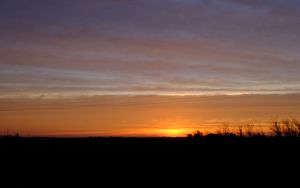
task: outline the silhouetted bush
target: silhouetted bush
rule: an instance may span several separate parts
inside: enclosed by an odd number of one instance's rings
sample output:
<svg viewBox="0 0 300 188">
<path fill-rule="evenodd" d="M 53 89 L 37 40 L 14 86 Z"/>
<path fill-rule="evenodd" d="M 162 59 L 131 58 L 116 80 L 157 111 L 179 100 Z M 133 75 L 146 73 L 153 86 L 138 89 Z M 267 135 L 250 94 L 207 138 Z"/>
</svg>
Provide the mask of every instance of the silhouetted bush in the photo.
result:
<svg viewBox="0 0 300 188">
<path fill-rule="evenodd" d="M 279 121 L 277 120 L 275 121 L 274 121 L 270 128 L 270 129 L 274 136 L 279 137 L 283 136 L 282 135 L 282 127 Z"/>
<path fill-rule="evenodd" d="M 244 126 L 239 126 L 238 129 L 238 133 L 237 133 L 239 137 L 243 137 L 244 136 L 243 127 Z"/>
<path fill-rule="evenodd" d="M 279 121 L 277 120 L 272 123 L 270 127 L 270 132 L 262 131 L 264 130 L 255 131 L 255 127 L 253 124 L 249 124 L 244 127 L 243 126 L 239 126 L 233 132 L 232 130 L 228 124 L 224 124 L 222 128 L 217 131 L 216 134 L 212 134 L 212 133 L 205 135 L 202 132 L 198 131 L 193 132 L 195 133 L 188 134 L 189 139 L 190 138 L 209 137 L 249 137 L 247 138 L 256 137 L 271 137 L 269 136 L 278 137 L 296 137 L 300 138 L 300 123 L 298 120 L 294 119 L 284 119 L 286 120 Z"/>
<path fill-rule="evenodd" d="M 204 136 L 202 135 L 204 135 L 201 131 L 197 130 L 193 133 L 191 133 L 187 135 L 189 139 L 190 138 L 200 138 Z"/>
<path fill-rule="evenodd" d="M 224 136 L 228 136 L 232 133 L 230 133 L 230 129 L 228 124 L 224 124 L 222 130 L 221 134 Z"/>
<path fill-rule="evenodd" d="M 274 121 L 273 124 L 270 129 L 273 135 L 273 136 L 278 137 L 283 137 L 281 136 L 288 137 L 300 137 L 300 123 L 295 119 L 285 119 L 287 120 L 278 121 Z"/>
</svg>

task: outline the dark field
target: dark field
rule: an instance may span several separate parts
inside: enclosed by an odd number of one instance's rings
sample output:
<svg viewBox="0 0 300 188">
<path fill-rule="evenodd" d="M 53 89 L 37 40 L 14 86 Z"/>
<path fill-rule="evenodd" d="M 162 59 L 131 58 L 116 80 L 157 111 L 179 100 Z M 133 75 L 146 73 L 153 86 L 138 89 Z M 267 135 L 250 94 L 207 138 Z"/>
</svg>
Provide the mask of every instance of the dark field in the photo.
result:
<svg viewBox="0 0 300 188">
<path fill-rule="evenodd" d="M 1 152 L 10 153 L 19 152 L 23 153 L 30 152 L 44 152 L 48 153 L 63 152 L 84 152 L 107 153 L 114 153 L 118 152 L 125 153 L 169 153 L 167 152 L 186 154 L 194 153 L 221 152 L 227 152 L 229 151 L 233 153 L 244 152 L 248 153 L 259 152 L 265 152 L 280 153 L 284 152 L 289 153 L 296 153 L 300 148 L 300 138 L 296 137 L 294 138 L 280 137 L 282 138 L 274 137 L 253 137 L 253 138 L 230 136 L 226 137 L 215 135 L 210 135 L 197 138 L 190 138 L 186 137 L 178 138 L 133 138 L 111 137 L 78 138 L 37 138 L 9 137 L 4 137 L 0 138 L 0 144 Z"/>
<path fill-rule="evenodd" d="M 89 183 L 101 185 L 105 180 L 114 185 L 118 185 L 118 180 L 110 181 L 109 178 L 123 178 L 131 185 L 137 179 L 156 184 L 162 180 L 174 183 L 178 182 L 174 177 L 180 180 L 184 177 L 188 179 L 187 183 L 194 183 L 198 181 L 203 181 L 204 177 L 212 177 L 235 178 L 241 180 L 254 182 L 261 180 L 275 182 L 274 177 L 288 176 L 289 178 L 298 175 L 293 171 L 299 169 L 299 160 L 300 138 L 274 137 L 237 137 L 231 136 L 225 137 L 218 135 L 211 135 L 197 138 L 120 138 L 116 137 L 98 138 L 38 138 L 4 137 L 0 138 L 0 142 L 2 165 L 7 178 L 22 177 L 29 174 L 30 178 L 25 178 L 25 181 L 13 180 L 14 185 L 31 184 L 36 181 L 32 177 L 38 177 L 48 184 L 53 183 L 55 187 L 59 181 L 76 184 L 81 181 L 85 184 Z M 274 176 L 267 180 L 268 175 Z M 86 175 L 88 180 L 82 180 Z"/>
</svg>

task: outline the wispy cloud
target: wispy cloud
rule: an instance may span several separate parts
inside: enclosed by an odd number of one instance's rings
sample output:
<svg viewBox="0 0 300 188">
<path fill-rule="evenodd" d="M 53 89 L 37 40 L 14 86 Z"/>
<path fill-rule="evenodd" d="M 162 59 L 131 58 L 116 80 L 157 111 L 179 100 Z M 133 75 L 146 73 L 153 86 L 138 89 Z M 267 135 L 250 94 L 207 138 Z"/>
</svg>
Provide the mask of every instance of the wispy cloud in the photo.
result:
<svg viewBox="0 0 300 188">
<path fill-rule="evenodd" d="M 24 1 L 14 0 L 2 0 L 0 4 L 0 84 L 2 96 L 17 95 L 24 93 L 33 95 L 70 94 L 74 95 L 93 94 L 193 94 L 285 93 L 299 92 L 300 86 L 300 77 L 297 70 L 300 70 L 300 57 L 299 53 L 300 45 L 300 2 L 295 0 L 240 1 L 234 0 L 209 0 L 121 1 L 100 1 L 90 0 L 86 1 L 48 0 L 43 1 L 33 0 Z"/>
</svg>

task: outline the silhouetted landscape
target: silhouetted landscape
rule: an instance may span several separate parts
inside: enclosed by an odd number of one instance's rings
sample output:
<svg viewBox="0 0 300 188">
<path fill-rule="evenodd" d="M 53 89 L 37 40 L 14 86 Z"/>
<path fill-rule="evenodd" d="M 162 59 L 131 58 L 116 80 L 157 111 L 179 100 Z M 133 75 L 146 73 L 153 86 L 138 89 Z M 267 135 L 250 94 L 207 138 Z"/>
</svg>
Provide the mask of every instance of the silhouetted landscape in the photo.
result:
<svg viewBox="0 0 300 188">
<path fill-rule="evenodd" d="M 196 153 L 205 153 L 210 151 L 217 152 L 226 152 L 237 153 L 242 151 L 247 152 L 272 152 L 285 153 L 286 151 L 291 152 L 297 152 L 300 145 L 300 123 L 296 120 L 285 120 L 283 121 L 274 121 L 270 128 L 270 132 L 266 133 L 263 132 L 253 131 L 253 127 L 249 126 L 244 127 L 240 127 L 235 131 L 231 131 L 229 127 L 225 126 L 216 133 L 212 133 L 204 135 L 201 131 L 196 131 L 187 135 L 186 137 L 178 137 L 174 138 L 168 137 L 97 137 L 75 138 L 36 137 L 22 137 L 18 135 L 8 135 L 0 137 L 0 144 L 1 152 L 7 152 L 11 153 L 18 152 L 44 152 L 48 153 L 63 152 L 84 152 L 107 153 L 114 153 L 123 152 L 136 153 L 140 152 L 159 153 L 174 152 L 183 154 Z"/>
<path fill-rule="evenodd" d="M 265 178 L 266 174 L 290 178 L 296 176 L 299 156 L 300 140 L 299 130 L 295 125 L 295 121 L 286 121 L 278 124 L 274 122 L 269 135 L 258 132 L 251 132 L 246 128 L 238 132 L 230 132 L 229 127 L 224 127 L 217 133 L 204 135 L 200 130 L 189 134 L 185 137 L 172 138 L 164 137 L 149 138 L 117 137 L 62 138 L 38 137 L 21 137 L 17 135 L 7 135 L 0 138 L 1 157 L 5 156 L 5 171 L 7 177 L 15 177 L 16 172 L 22 178 L 25 174 L 29 174 L 27 168 L 34 172 L 32 177 L 41 177 L 43 181 L 53 183 L 62 180 L 68 184 L 75 184 L 79 181 L 84 181 L 85 185 L 91 183 L 103 183 L 107 177 L 133 177 L 137 178 L 144 177 L 149 174 L 155 173 L 155 177 L 151 177 L 151 182 L 156 181 L 159 176 L 164 179 L 168 176 L 182 178 L 190 177 L 194 178 L 198 176 L 205 177 L 241 178 L 246 182 L 253 177 L 252 183 Z M 9 184 L 19 186 L 36 182 L 29 178 L 24 181 L 15 181 Z M 95 177 L 92 182 L 89 177 Z M 83 177 L 88 177 L 87 182 Z M 286 181 L 292 184 L 294 181 Z M 55 174 L 53 179 L 53 171 Z M 44 174 L 52 174 L 47 176 Z M 271 182 L 275 182 L 274 178 Z"/>
</svg>

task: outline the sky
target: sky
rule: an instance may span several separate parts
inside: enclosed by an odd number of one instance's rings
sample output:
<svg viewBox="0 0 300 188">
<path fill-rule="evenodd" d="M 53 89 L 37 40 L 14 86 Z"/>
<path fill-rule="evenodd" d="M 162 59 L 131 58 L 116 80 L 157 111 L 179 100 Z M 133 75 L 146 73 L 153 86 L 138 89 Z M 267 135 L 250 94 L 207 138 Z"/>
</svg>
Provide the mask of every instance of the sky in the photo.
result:
<svg viewBox="0 0 300 188">
<path fill-rule="evenodd" d="M 18 133 L 24 136 L 121 136 L 186 136 L 186 134 L 199 130 L 205 133 L 213 133 L 222 129 L 224 125 L 229 125 L 232 132 L 236 131 L 239 126 L 246 127 L 249 125 L 254 125 L 255 130 L 270 132 L 269 128 L 273 121 L 279 121 L 288 118 L 299 118 L 300 110 L 300 94 L 294 95 L 251 95 L 229 96 L 100 96 L 68 98 L 36 98 L 0 99 L 0 134 L 13 134 Z"/>
<path fill-rule="evenodd" d="M 296 0 L 153 0 L 100 0 L 0 0 L 0 97 L 37 96 L 51 97 L 63 96 L 140 94 L 171 95 L 261 94 L 296 93 L 300 91 L 300 77 L 298 72 L 300 68 L 300 2 Z"/>
<path fill-rule="evenodd" d="M 233 118 L 236 122 L 252 119 L 261 119 L 280 113 L 289 116 L 296 116 L 300 106 L 297 101 L 300 90 L 300 1 L 294 0 L 120 0 L 0 0 L 0 132 L 8 129 L 18 131 L 22 130 L 27 133 L 44 134 L 56 131 L 60 134 L 80 130 L 88 132 L 99 131 L 104 134 L 129 134 L 138 135 L 138 129 L 143 129 L 153 121 L 163 123 L 166 129 L 175 122 L 194 121 L 188 125 L 181 124 L 182 129 L 193 128 L 200 124 L 206 127 L 208 121 L 219 122 L 229 121 L 239 110 L 245 110 L 243 104 L 249 104 L 249 98 L 238 99 L 242 95 L 251 95 L 258 101 L 265 102 L 257 95 L 268 96 L 269 103 L 262 103 L 273 107 L 266 112 L 255 102 L 255 114 L 246 110 L 244 114 Z M 172 120 L 166 116 L 174 117 L 167 108 L 180 109 L 185 100 L 198 104 L 200 97 L 211 96 L 208 103 L 188 107 L 193 115 L 178 115 Z M 140 105 L 141 96 L 146 103 L 167 104 L 168 108 L 158 106 L 139 115 L 144 120 L 139 120 L 134 114 L 141 110 Z M 226 95 L 233 95 L 239 101 L 239 105 L 226 100 Z M 292 100 L 285 104 L 277 102 L 282 99 L 277 95 Z M 209 112 L 215 112 L 200 119 L 196 114 Z M 164 116 L 154 117 L 150 116 L 157 110 Z M 81 118 L 71 118 L 74 107 L 79 111 L 73 112 Z M 92 119 L 91 127 L 85 124 L 88 117 Z M 213 100 L 220 100 L 220 112 Z M 226 117 L 227 108 L 236 108 Z M 105 126 L 98 122 L 105 122 L 107 117 L 111 118 Z M 110 105 L 101 106 L 105 102 L 116 107 L 113 111 Z M 131 120 L 122 118 L 128 112 L 133 113 L 127 117 Z M 122 121 L 131 122 L 122 128 Z M 94 113 L 101 115 L 102 111 L 106 115 L 88 116 Z M 48 123 L 53 121 L 57 124 L 53 127 Z M 176 96 L 186 96 L 178 101 Z M 176 123 L 174 133 L 179 129 Z M 99 105 L 96 109 L 94 103 Z"/>
</svg>

